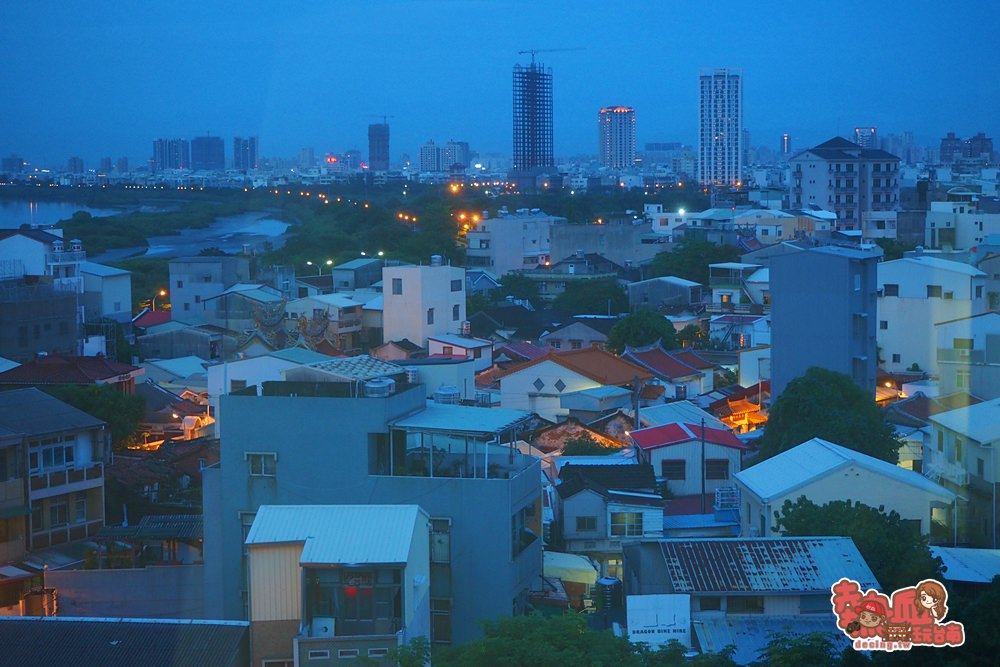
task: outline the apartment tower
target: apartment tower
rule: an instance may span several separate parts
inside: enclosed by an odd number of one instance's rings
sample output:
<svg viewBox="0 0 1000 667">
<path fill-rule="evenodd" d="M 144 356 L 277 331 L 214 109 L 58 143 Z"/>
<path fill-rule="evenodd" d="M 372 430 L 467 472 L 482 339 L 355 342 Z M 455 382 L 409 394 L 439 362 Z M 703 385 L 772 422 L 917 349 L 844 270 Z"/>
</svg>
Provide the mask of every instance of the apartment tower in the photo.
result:
<svg viewBox="0 0 1000 667">
<path fill-rule="evenodd" d="M 699 161 L 698 166 L 699 182 L 708 185 L 736 186 L 742 183 L 742 165 L 744 153 L 742 69 L 702 69 L 700 73 L 699 136 Z"/>
</svg>

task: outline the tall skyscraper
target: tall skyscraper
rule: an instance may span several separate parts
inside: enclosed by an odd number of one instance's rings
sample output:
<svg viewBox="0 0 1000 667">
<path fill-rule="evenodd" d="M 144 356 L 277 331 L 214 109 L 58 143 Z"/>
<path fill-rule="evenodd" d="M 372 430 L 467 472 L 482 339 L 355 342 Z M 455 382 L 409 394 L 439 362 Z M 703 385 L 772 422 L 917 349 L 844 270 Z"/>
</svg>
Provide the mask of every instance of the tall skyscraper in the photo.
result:
<svg viewBox="0 0 1000 667">
<path fill-rule="evenodd" d="M 419 157 L 419 170 L 422 172 L 436 172 L 443 171 L 442 164 L 442 151 L 441 147 L 435 145 L 434 140 L 430 140 L 420 148 Z"/>
<path fill-rule="evenodd" d="M 69 158 L 67 164 L 67 172 L 74 174 L 81 174 L 84 172 L 85 168 L 84 162 L 82 158 L 75 156 Z"/>
<path fill-rule="evenodd" d="M 129 172 L 129 162 L 127 157 L 119 157 L 116 161 L 116 172 L 119 174 L 125 174 Z"/>
<path fill-rule="evenodd" d="M 190 149 L 189 142 L 184 139 L 158 139 L 153 141 L 153 158 L 152 163 L 154 171 L 159 171 L 167 169 L 190 169 Z"/>
<path fill-rule="evenodd" d="M 513 73 L 513 170 L 525 172 L 554 165 L 553 150 L 552 79 L 551 69 L 533 61 L 527 66 L 515 65 Z"/>
<path fill-rule="evenodd" d="M 698 171 L 700 184 L 735 185 L 742 182 L 742 163 L 744 155 L 742 69 L 702 69 L 700 74 L 699 156 Z"/>
<path fill-rule="evenodd" d="M 99 169 L 102 173 L 106 174 L 111 172 L 113 163 L 112 158 L 108 157 L 101 157 L 99 165 Z"/>
<path fill-rule="evenodd" d="M 369 157 L 368 166 L 371 171 L 386 171 L 389 169 L 390 155 L 390 147 L 389 142 L 390 136 L 389 125 L 385 122 L 381 123 L 368 125 L 369 153 Z"/>
<path fill-rule="evenodd" d="M 258 138 L 254 136 L 246 137 L 234 137 L 233 142 L 233 168 L 239 170 L 246 171 L 258 168 Z"/>
<path fill-rule="evenodd" d="M 221 137 L 208 136 L 194 137 L 191 143 L 191 169 L 198 170 L 216 171 L 225 169 L 224 142 Z"/>
<path fill-rule="evenodd" d="M 780 146 L 780 155 L 785 156 L 789 156 L 792 151 L 792 141 L 790 133 L 783 133 Z"/>
<path fill-rule="evenodd" d="M 874 149 L 878 147 L 877 142 L 876 128 L 872 126 L 873 127 L 856 127 L 854 130 L 854 143 L 863 148 L 870 149 Z"/>
<path fill-rule="evenodd" d="M 619 106 L 610 106 L 600 109 L 598 118 L 599 130 L 599 154 L 601 164 L 610 168 L 621 169 L 632 165 L 635 161 L 636 151 L 635 114 L 633 107 Z"/>
</svg>

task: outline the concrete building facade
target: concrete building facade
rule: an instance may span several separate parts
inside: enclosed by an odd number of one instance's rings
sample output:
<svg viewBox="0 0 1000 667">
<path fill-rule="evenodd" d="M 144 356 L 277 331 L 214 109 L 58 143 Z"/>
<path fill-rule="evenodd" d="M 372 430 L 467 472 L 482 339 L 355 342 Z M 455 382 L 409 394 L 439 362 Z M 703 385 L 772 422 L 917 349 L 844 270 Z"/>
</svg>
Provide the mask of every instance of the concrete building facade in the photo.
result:
<svg viewBox="0 0 1000 667">
<path fill-rule="evenodd" d="M 776 399 L 791 380 L 805 374 L 809 367 L 816 366 L 848 375 L 860 387 L 874 395 L 876 379 L 877 264 L 882 256 L 881 250 L 824 246 L 773 256 L 770 261 L 770 289 L 773 297 L 771 342 L 772 348 L 772 397 Z"/>
<path fill-rule="evenodd" d="M 405 339 L 426 348 L 428 336 L 461 333 L 461 325 L 465 318 L 465 269 L 444 264 L 440 255 L 431 257 L 431 265 L 413 266 L 386 266 L 383 270 L 383 341 L 396 341 Z"/>
</svg>

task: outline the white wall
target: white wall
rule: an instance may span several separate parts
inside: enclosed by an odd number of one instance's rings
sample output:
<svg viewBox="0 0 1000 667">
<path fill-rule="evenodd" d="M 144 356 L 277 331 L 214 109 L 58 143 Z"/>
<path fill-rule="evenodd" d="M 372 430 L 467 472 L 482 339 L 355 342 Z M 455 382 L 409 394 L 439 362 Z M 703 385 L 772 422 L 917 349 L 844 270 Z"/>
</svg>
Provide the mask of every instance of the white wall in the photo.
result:
<svg viewBox="0 0 1000 667">
<path fill-rule="evenodd" d="M 598 382 L 574 372 L 550 360 L 546 360 L 500 379 L 501 391 L 501 404 L 502 408 L 519 409 L 538 413 L 542 418 L 557 421 L 568 414 L 568 410 L 561 407 L 560 399 L 563 394 L 601 386 Z M 555 386 L 560 379 L 566 385 L 561 392 Z M 534 386 L 536 379 L 540 379 L 544 384 L 540 390 Z"/>
<path fill-rule="evenodd" d="M 984 311 L 986 302 L 984 277 L 971 277 L 965 272 L 943 270 L 914 258 L 905 258 L 878 264 L 877 271 L 878 288 L 884 291 L 877 301 L 876 336 L 884 363 L 883 368 L 888 371 L 903 371 L 916 362 L 921 369 L 936 375 L 938 369 L 936 354 L 936 343 L 933 324 L 969 316 Z M 927 298 L 927 285 L 941 285 L 943 295 L 950 292 L 954 298 Z M 884 287 L 886 283 L 899 285 L 899 297 L 885 296 Z M 983 296 L 975 298 L 975 286 L 982 286 Z M 960 270 L 967 267 L 955 263 Z M 899 355 L 899 361 L 894 361 L 894 355 Z"/>
<path fill-rule="evenodd" d="M 406 339 L 425 348 L 428 336 L 450 333 L 456 334 L 460 332 L 462 321 L 466 318 L 465 307 L 465 268 L 443 265 L 439 266 L 407 266 L 385 267 L 383 271 L 383 340 L 388 341 Z M 402 294 L 394 294 L 394 280 L 401 280 Z M 434 320 L 432 324 L 427 324 L 427 310 L 434 308 Z M 460 290 L 452 291 L 451 281 L 459 281 Z M 454 314 L 454 306 L 458 306 L 457 318 Z"/>
<path fill-rule="evenodd" d="M 793 503 L 802 495 L 819 506 L 835 501 L 849 500 L 877 508 L 884 505 L 884 512 L 896 511 L 905 520 L 920 520 L 922 534 L 928 534 L 930 530 L 931 502 L 938 502 L 951 506 L 951 499 L 945 495 L 937 496 L 925 490 L 879 474 L 857 465 L 852 464 L 828 474 L 788 493 L 771 499 L 766 509 L 766 530 L 760 537 L 765 537 L 779 534 L 771 530 L 774 524 L 773 511 L 779 512 L 786 499 Z M 737 480 L 741 493 L 742 535 L 749 536 L 749 528 L 758 526 L 759 516 L 763 508 L 762 500 Z"/>
<path fill-rule="evenodd" d="M 20 263 L 23 269 L 23 275 L 41 276 L 46 274 L 45 253 L 51 249 L 49 245 L 18 234 L 7 238 L 0 241 L 0 260 L 13 260 Z"/>
<path fill-rule="evenodd" d="M 685 480 L 668 480 L 668 487 L 674 496 L 683 496 L 701 494 L 702 490 L 701 475 L 701 442 L 698 440 L 691 442 L 659 448 L 647 452 L 655 474 L 659 480 L 662 476 L 662 462 L 666 460 L 685 460 Z M 729 474 L 726 480 L 705 480 L 705 493 L 713 493 L 717 488 L 734 487 L 734 475 L 741 470 L 741 453 L 738 449 L 705 442 L 705 460 L 725 459 L 729 461 Z M 697 427 L 694 431 L 695 437 L 699 435 Z"/>
</svg>

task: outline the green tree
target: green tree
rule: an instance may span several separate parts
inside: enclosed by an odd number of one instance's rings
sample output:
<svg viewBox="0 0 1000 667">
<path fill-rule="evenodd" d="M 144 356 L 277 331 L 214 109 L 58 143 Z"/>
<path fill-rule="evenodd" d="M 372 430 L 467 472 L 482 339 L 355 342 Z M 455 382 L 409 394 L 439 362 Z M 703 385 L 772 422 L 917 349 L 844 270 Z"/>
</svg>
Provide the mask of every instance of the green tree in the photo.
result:
<svg viewBox="0 0 1000 667">
<path fill-rule="evenodd" d="M 573 315 L 583 314 L 602 315 L 615 315 L 628 311 L 628 298 L 624 290 L 613 277 L 605 279 L 593 279 L 569 282 L 564 292 L 556 297 L 553 306 Z"/>
<path fill-rule="evenodd" d="M 717 244 L 692 237 L 684 236 L 671 251 L 657 254 L 652 263 L 651 270 L 653 277 L 666 276 L 674 276 L 694 281 L 704 285 L 708 284 L 709 275 L 708 264 L 739 261 L 740 255 L 739 250 L 733 246 Z"/>
<path fill-rule="evenodd" d="M 661 315 L 653 311 L 647 310 L 640 310 L 634 313 L 624 316 L 617 321 L 608 334 L 608 349 L 619 355 L 628 346 L 635 347 L 648 345 L 660 340 L 663 347 L 668 350 L 674 349 L 677 345 L 676 331 L 671 323 Z"/>
<path fill-rule="evenodd" d="M 65 385 L 44 387 L 46 392 L 88 414 L 108 423 L 112 437 L 112 446 L 115 451 L 126 448 L 133 440 L 139 425 L 145 415 L 145 400 L 140 396 L 126 396 L 117 387 L 110 385 L 94 385 L 76 386 Z"/>
<path fill-rule="evenodd" d="M 588 433 L 579 438 L 574 438 L 566 440 L 560 455 L 567 456 L 607 455 L 617 449 L 609 447 L 602 444 L 593 439 Z"/>
<path fill-rule="evenodd" d="M 707 336 L 702 328 L 696 324 L 689 324 L 676 334 L 678 343 L 686 347 L 699 348 L 703 346 L 707 340 Z"/>
<path fill-rule="evenodd" d="M 752 663 L 752 667 L 799 667 L 803 665 L 811 665 L 829 667 L 836 667 L 842 664 L 841 654 L 828 633 L 811 633 L 794 637 L 786 634 L 775 634 L 770 636 L 767 644 L 760 650 L 758 660 Z"/>
<path fill-rule="evenodd" d="M 489 308 L 492 304 L 491 300 L 487 297 L 480 294 L 468 294 L 466 300 L 466 313 L 468 318 L 475 314 Z"/>
<path fill-rule="evenodd" d="M 899 443 L 871 394 L 856 385 L 847 375 L 812 366 L 804 375 L 791 381 L 773 404 L 763 436 L 760 440 L 760 454 L 756 462 L 764 460 L 813 438 L 818 437 L 895 464 L 898 460 Z"/>
<path fill-rule="evenodd" d="M 914 585 L 925 578 L 940 578 L 942 563 L 940 559 L 931 555 L 926 537 L 894 511 L 885 514 L 882 508 L 875 508 L 848 500 L 832 502 L 819 506 L 802 496 L 795 503 L 785 500 L 780 513 L 774 512 L 775 529 L 787 536 L 807 536 L 830 535 L 846 536 L 852 539 L 881 586 L 881 590 L 889 592 L 900 588 Z M 843 492 L 848 498 L 853 490 L 844 487 Z"/>
<path fill-rule="evenodd" d="M 538 283 L 518 273 L 509 273 L 500 278 L 501 287 L 495 290 L 495 298 L 499 299 L 503 299 L 510 296 L 516 299 L 526 299 L 536 304 L 539 298 L 539 292 Z"/>
<path fill-rule="evenodd" d="M 444 667 L 572 667 L 642 667 L 642 661 L 634 647 L 626 638 L 614 636 L 610 631 L 598 632 L 589 629 L 582 615 L 567 614 L 553 617 L 521 616 L 483 622 L 485 636 L 456 648 L 439 658 L 435 656 L 435 664 Z"/>
</svg>

